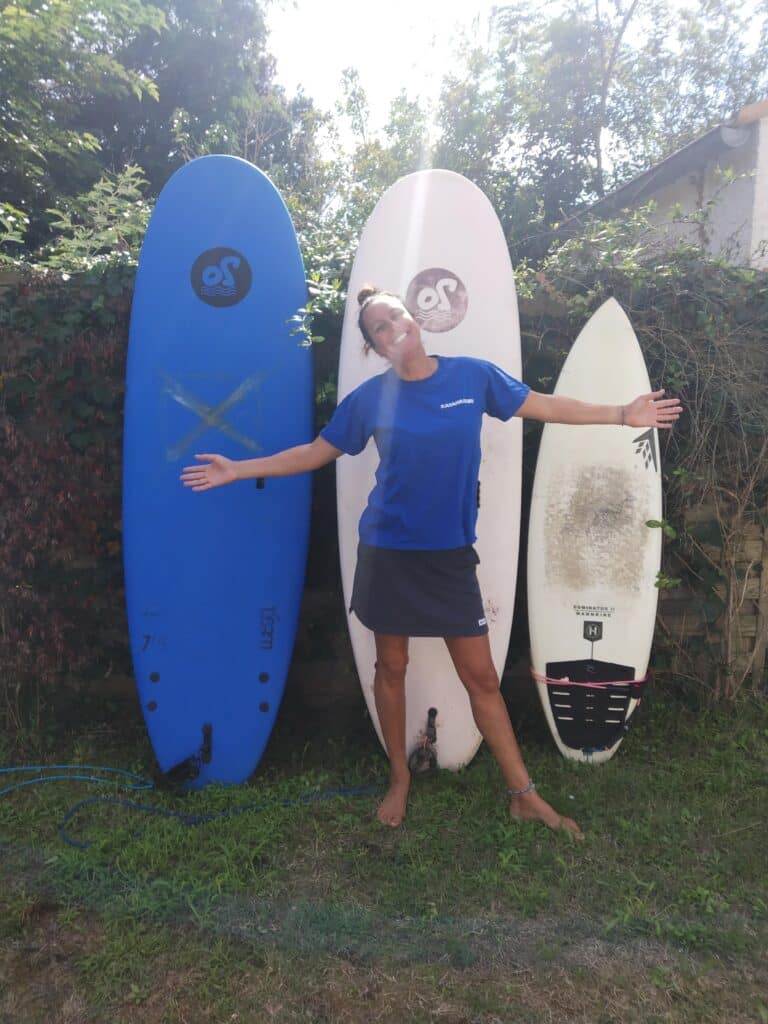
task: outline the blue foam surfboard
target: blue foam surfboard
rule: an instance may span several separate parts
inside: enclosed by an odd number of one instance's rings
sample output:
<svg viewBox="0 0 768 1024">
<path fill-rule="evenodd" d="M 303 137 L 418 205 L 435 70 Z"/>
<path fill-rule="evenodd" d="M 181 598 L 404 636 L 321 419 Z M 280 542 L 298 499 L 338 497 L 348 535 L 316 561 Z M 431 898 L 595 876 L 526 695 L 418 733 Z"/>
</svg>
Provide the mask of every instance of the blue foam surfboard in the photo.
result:
<svg viewBox="0 0 768 1024">
<path fill-rule="evenodd" d="M 133 663 L 142 708 L 160 771 L 193 786 L 244 781 L 256 768 L 271 732 L 282 697 L 292 650 L 304 578 L 311 496 L 310 475 L 244 482 L 198 494 L 181 486 L 181 468 L 194 462 L 195 453 L 218 452 L 237 459 L 257 457 L 312 440 L 312 352 L 292 330 L 290 319 L 306 302 L 305 274 L 293 225 L 282 198 L 267 177 L 246 161 L 226 156 L 206 156 L 190 162 L 173 175 L 159 197 L 141 249 L 132 309 L 126 379 L 123 482 L 123 531 L 127 610 Z"/>
</svg>

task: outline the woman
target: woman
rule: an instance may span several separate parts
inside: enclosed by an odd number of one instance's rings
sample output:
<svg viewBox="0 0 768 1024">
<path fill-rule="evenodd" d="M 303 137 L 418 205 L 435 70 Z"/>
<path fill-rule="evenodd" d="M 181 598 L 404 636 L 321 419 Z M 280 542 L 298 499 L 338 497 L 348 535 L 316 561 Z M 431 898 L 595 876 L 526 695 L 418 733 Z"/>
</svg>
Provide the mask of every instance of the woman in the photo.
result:
<svg viewBox="0 0 768 1024">
<path fill-rule="evenodd" d="M 477 578 L 474 548 L 482 414 L 508 420 L 512 415 L 565 424 L 615 424 L 636 427 L 671 427 L 682 412 L 678 399 L 662 399 L 663 391 L 642 395 L 626 406 L 593 405 L 565 397 L 537 393 L 484 360 L 430 356 L 424 349 L 419 327 L 398 296 L 369 286 L 359 293 L 359 324 L 366 346 L 390 363 L 388 370 L 361 384 L 340 403 L 331 420 L 314 441 L 264 458 L 234 461 L 213 453 L 195 456 L 203 464 L 185 468 L 180 480 L 197 492 L 243 479 L 291 475 L 317 469 L 344 454 L 359 454 L 373 435 L 380 455 L 375 484 L 360 522 L 360 541 L 351 607 L 363 624 L 374 632 L 377 660 L 374 684 L 375 702 L 390 763 L 390 786 L 376 812 L 383 825 L 399 826 L 405 816 L 410 780 L 405 740 L 405 686 L 409 636 L 442 636 L 468 695 L 476 725 L 497 760 L 508 790 L 510 815 L 582 836 L 578 824 L 555 811 L 537 792 L 525 768 L 500 689 L 493 662 Z"/>
</svg>

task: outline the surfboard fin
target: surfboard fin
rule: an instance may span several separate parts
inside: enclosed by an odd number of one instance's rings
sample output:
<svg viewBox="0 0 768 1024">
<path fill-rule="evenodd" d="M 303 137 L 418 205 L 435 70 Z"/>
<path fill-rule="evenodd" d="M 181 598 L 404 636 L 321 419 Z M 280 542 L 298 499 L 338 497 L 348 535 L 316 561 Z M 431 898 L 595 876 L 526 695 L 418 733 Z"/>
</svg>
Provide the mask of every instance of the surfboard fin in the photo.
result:
<svg viewBox="0 0 768 1024">
<path fill-rule="evenodd" d="M 181 789 L 187 784 L 194 781 L 199 777 L 201 765 L 210 763 L 212 756 L 212 726 L 209 722 L 202 726 L 202 743 L 198 752 L 183 760 L 165 772 L 158 771 L 155 776 L 155 781 L 158 786 L 174 789 Z"/>
<path fill-rule="evenodd" d="M 428 712 L 427 725 L 409 759 L 409 768 L 412 774 L 421 773 L 438 768 L 437 754 L 435 748 L 437 737 L 435 721 L 437 714 L 437 708 L 430 708 Z"/>
</svg>

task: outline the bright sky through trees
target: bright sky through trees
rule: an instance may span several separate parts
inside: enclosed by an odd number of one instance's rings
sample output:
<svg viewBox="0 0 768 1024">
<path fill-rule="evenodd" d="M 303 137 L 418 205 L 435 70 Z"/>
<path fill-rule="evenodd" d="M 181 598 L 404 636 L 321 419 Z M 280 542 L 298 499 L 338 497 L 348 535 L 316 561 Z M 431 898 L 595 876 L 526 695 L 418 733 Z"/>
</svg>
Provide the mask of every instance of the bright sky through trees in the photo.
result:
<svg viewBox="0 0 768 1024">
<path fill-rule="evenodd" d="M 443 75 L 450 70 L 452 45 L 463 30 L 472 41 L 488 42 L 488 15 L 499 0 L 472 0 L 467 5 L 453 0 L 387 0 L 382 5 L 363 0 L 286 0 L 270 7 L 267 18 L 270 31 L 269 48 L 277 61 L 277 80 L 292 95 L 300 85 L 321 109 L 331 110 L 342 95 L 342 70 L 355 67 L 370 105 L 371 126 L 376 132 L 387 120 L 390 101 L 404 88 L 410 97 L 420 97 L 426 106 L 436 99 Z"/>
<path fill-rule="evenodd" d="M 351 67 L 357 71 L 370 108 L 370 127 L 375 134 L 386 123 L 390 103 L 403 88 L 411 98 L 418 98 L 427 111 L 435 104 L 443 76 L 452 71 L 452 54 L 460 41 L 488 44 L 490 14 L 495 7 L 504 6 L 500 0 L 391 0 L 379 5 L 367 0 L 275 0 L 266 11 L 270 35 L 268 46 L 277 62 L 277 80 L 291 96 L 300 88 L 322 109 L 330 111 L 343 96 L 342 71 Z M 627 40 L 642 32 L 644 10 L 641 4 L 627 31 Z M 568 4 L 550 0 L 542 5 L 553 14 L 568 8 Z M 746 18 L 755 14 L 760 0 L 745 0 L 743 7 Z M 673 0 L 673 7 L 697 9 L 697 0 Z"/>
</svg>

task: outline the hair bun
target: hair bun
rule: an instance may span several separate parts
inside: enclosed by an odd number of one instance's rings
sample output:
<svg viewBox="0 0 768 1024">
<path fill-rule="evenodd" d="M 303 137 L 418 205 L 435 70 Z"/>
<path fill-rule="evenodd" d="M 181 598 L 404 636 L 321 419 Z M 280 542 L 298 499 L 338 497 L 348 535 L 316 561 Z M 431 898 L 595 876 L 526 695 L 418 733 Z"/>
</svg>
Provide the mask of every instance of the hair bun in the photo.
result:
<svg viewBox="0 0 768 1024">
<path fill-rule="evenodd" d="M 357 297 L 358 304 L 361 306 L 369 299 L 375 295 L 379 294 L 382 290 L 378 287 L 370 284 L 366 284 L 359 290 Z"/>
</svg>

